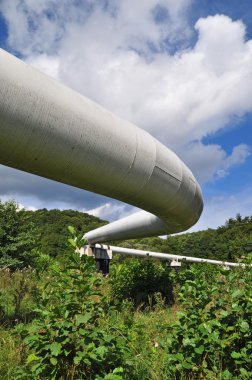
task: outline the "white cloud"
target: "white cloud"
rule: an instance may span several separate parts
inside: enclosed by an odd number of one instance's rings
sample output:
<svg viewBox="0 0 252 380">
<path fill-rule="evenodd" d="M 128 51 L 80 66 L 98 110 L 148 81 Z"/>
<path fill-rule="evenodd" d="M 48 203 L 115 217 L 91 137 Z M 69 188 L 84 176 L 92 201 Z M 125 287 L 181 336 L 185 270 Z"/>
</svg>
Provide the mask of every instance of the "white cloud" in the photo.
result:
<svg viewBox="0 0 252 380">
<path fill-rule="evenodd" d="M 248 156 L 251 154 L 251 149 L 245 144 L 241 144 L 239 145 L 234 147 L 231 155 L 226 157 L 222 164 L 223 169 L 228 175 L 228 170 L 232 167 L 236 165 L 243 164 Z"/>
<path fill-rule="evenodd" d="M 245 41 L 245 27 L 240 21 L 234 22 L 228 17 L 218 15 L 199 20 L 196 26 L 199 34 L 197 43 L 194 48 L 183 50 L 174 55 L 159 52 L 150 57 L 128 48 L 125 41 L 125 33 L 116 28 L 107 15 L 101 13 L 96 17 L 92 18 L 88 23 L 69 28 L 59 51 L 60 60 L 59 73 L 61 80 L 123 117 L 146 129 L 178 153 L 191 167 L 197 178 L 204 171 L 204 181 L 212 180 L 222 168 L 228 154 L 222 149 L 200 143 L 192 145 L 192 141 L 201 141 L 203 137 L 210 135 L 223 128 L 235 117 L 239 117 L 252 110 L 252 41 Z M 193 156 L 199 152 L 199 145 L 202 159 L 192 164 Z M 98 25 L 105 25 L 105 31 Z M 206 48 L 209 41 L 211 49 Z M 158 36 L 155 41 L 160 41 Z"/>
<path fill-rule="evenodd" d="M 210 180 L 223 169 L 223 162 L 226 158 L 226 152 L 220 147 L 192 143 L 225 127 L 233 116 L 240 116 L 252 110 L 252 41 L 245 41 L 245 25 L 240 21 L 232 21 L 228 16 L 220 15 L 199 19 L 195 26 L 198 33 L 198 38 L 195 47 L 179 50 L 173 56 L 167 52 L 173 43 L 188 45 L 188 36 L 192 35 L 186 19 L 186 11 L 191 4 L 189 0 L 172 1 L 168 0 L 125 1 L 91 2 L 77 6 L 66 0 L 59 3 L 52 1 L 23 1 L 17 0 L 10 2 L 4 0 L 2 10 L 9 24 L 9 45 L 26 55 L 26 60 L 38 68 L 55 77 L 123 117 L 146 129 L 177 152 L 184 158 L 185 146 L 187 163 L 193 162 L 193 156 L 201 152 L 203 159 L 199 164 L 190 166 L 197 176 L 204 169 L 204 180 Z M 215 162 L 212 162 L 210 152 L 216 151 Z M 203 169 L 202 161 L 207 165 Z"/>
<path fill-rule="evenodd" d="M 93 208 L 108 202 L 109 198 L 96 194 L 69 186 L 64 184 L 27 173 L 0 165 L 0 199 L 8 199 L 13 198 L 18 202 L 22 203 L 25 206 L 33 205 L 37 208 L 57 208 L 62 209 L 71 208 L 76 209 Z"/>
<path fill-rule="evenodd" d="M 8 42 L 11 47 L 22 54 L 29 54 L 35 51 L 38 52 L 43 52 L 47 43 L 50 46 L 54 45 L 56 37 L 58 33 L 58 25 L 53 23 L 46 17 L 38 18 L 38 12 L 43 12 L 45 8 L 42 3 L 43 1 L 25 1 L 16 0 L 12 1 L 1 1 L 1 11 L 7 20 L 8 26 Z M 50 1 L 43 2 L 48 5 Z"/>
<path fill-rule="evenodd" d="M 133 48 L 146 51 L 147 43 L 152 42 L 156 48 L 161 48 L 164 39 L 171 41 L 179 41 L 190 33 L 185 16 L 186 10 L 193 0 L 179 0 L 175 2 L 171 0 L 146 0 L 142 1 L 126 0 L 100 0 L 96 1 L 90 0 L 75 2 L 68 0 L 21 0 L 1 0 L 1 10 L 7 20 L 9 29 L 9 45 L 26 55 L 33 53 L 49 52 L 57 48 L 59 43 L 68 31 L 80 26 L 80 33 L 86 27 L 92 33 L 88 40 L 105 40 L 106 36 L 110 38 L 105 47 L 114 43 L 114 47 Z M 79 43 L 83 33 L 82 32 L 78 37 Z"/>
<path fill-rule="evenodd" d="M 59 67 L 60 63 L 58 58 L 55 56 L 50 56 L 46 54 L 42 54 L 38 56 L 29 56 L 26 60 L 26 62 L 33 66 L 42 72 L 56 79 L 58 79 L 58 75 Z"/>
<path fill-rule="evenodd" d="M 201 217 L 197 224 L 186 232 L 193 232 L 210 228 L 216 228 L 224 224 L 229 218 L 233 218 L 239 213 L 243 217 L 252 215 L 252 186 L 250 185 L 247 189 L 237 193 L 225 194 L 217 196 L 210 197 L 205 200 L 205 206 Z"/>
<path fill-rule="evenodd" d="M 35 211 L 37 210 L 37 208 L 33 206 L 24 206 L 23 204 L 19 203 L 18 204 L 18 210 L 22 210 Z"/>
<path fill-rule="evenodd" d="M 118 204 L 114 204 L 110 202 L 108 202 L 103 205 L 97 207 L 91 210 L 83 210 L 83 212 L 85 212 L 89 214 L 100 218 L 103 219 L 112 221 L 132 214 L 137 211 L 137 208 L 135 207 L 128 206 L 124 204 L 118 202 Z"/>
<path fill-rule="evenodd" d="M 210 70 L 219 76 L 226 73 L 237 69 L 236 65 L 237 61 L 243 60 L 246 55 L 247 46 L 245 43 L 245 26 L 241 21 L 231 22 L 230 18 L 224 15 L 218 15 L 214 16 L 210 16 L 204 19 L 199 19 L 196 24 L 195 27 L 199 33 L 199 37 L 194 50 L 203 56 L 204 64 L 208 66 Z"/>
<path fill-rule="evenodd" d="M 20 202 L 15 198 L 17 197 L 13 197 L 6 195 L 2 196 L 1 197 L 1 202 L 6 202 L 12 200 L 14 200 L 17 205 L 18 212 L 19 211 L 24 209 L 30 211 L 35 211 L 39 208 L 35 207 L 34 206 L 34 205 L 31 199 L 30 198 L 27 204 L 26 202 L 25 206 L 22 202 Z M 29 203 L 30 201 L 31 203 L 30 205 Z"/>
<path fill-rule="evenodd" d="M 214 144 L 203 145 L 202 143 L 198 142 L 187 145 L 181 154 L 181 155 L 190 168 L 194 168 L 194 173 L 197 173 L 197 178 L 200 183 L 203 184 L 211 179 L 211 180 L 215 180 L 226 176 L 229 174 L 229 170 L 234 166 L 240 165 L 245 162 L 247 157 L 251 154 L 251 150 L 249 146 L 245 144 L 240 144 L 234 147 L 232 153 L 229 155 L 222 149 L 220 145 Z"/>
<path fill-rule="evenodd" d="M 251 91 L 252 72 L 251 64 L 252 48 L 251 41 L 244 42 L 243 28 L 241 22 L 232 22 L 227 16 L 218 16 L 202 19 L 196 24 L 199 34 L 199 38 L 195 48 L 179 52 L 173 56 L 166 53 L 153 54 L 149 59 L 136 51 L 128 48 L 125 34 L 112 21 L 109 15 L 100 12 L 92 16 L 87 24 L 69 27 L 59 50 L 61 61 L 59 72 L 61 78 L 69 84 L 122 116 L 130 119 L 161 138 L 172 146 L 180 146 L 192 140 L 199 139 L 224 127 L 233 115 L 241 115 L 252 108 Z M 216 50 L 224 52 L 219 58 L 213 53 L 213 49 L 208 51 L 205 47 L 210 37 L 214 36 Z M 225 31 L 222 39 L 217 35 L 222 24 Z M 231 55 L 231 47 L 237 53 Z M 156 36 L 155 43 L 160 40 Z"/>
</svg>

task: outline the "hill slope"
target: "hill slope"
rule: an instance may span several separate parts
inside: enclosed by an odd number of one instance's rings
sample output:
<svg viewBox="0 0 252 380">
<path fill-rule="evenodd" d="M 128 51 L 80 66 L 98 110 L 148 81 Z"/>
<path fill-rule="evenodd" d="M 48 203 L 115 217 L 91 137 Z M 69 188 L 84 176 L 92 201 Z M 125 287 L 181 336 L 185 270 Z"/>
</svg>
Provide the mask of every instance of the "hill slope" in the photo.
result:
<svg viewBox="0 0 252 380">
<path fill-rule="evenodd" d="M 107 222 L 91 215 L 73 210 L 63 210 L 65 211 L 43 209 L 35 211 L 19 210 L 18 205 L 11 201 L 4 203 L 0 201 L 0 254 L 4 265 L 8 264 L 4 257 L 11 257 L 11 260 L 20 259 L 19 255 L 23 254 L 26 262 L 26 257 L 33 248 L 45 254 L 55 257 L 59 254 L 64 254 L 66 247 L 66 242 L 68 233 L 67 228 L 70 225 L 74 226 L 80 234 L 99 227 L 107 223 Z M 157 237 L 116 242 L 112 242 L 111 245 L 118 245 L 138 249 L 169 253 L 188 256 L 194 256 L 214 259 L 234 261 L 238 260 L 252 251 L 252 216 L 243 218 L 238 214 L 236 218 L 232 218 L 227 221 L 225 225 L 215 229 L 210 229 L 193 233 L 189 233 L 173 236 L 169 236 L 165 239 Z"/>
<path fill-rule="evenodd" d="M 235 219 L 229 219 L 224 226 L 219 227 L 216 229 L 210 229 L 192 233 L 188 233 L 172 236 L 168 236 L 167 239 L 155 238 L 132 240 L 120 242 L 120 245 L 131 248 L 142 249 L 188 256 L 201 257 L 212 259 L 235 261 L 239 260 L 243 256 L 245 256 L 252 251 L 252 216 L 243 218 L 238 214 Z"/>
<path fill-rule="evenodd" d="M 120 242 L 113 242 L 114 245 L 118 245 L 140 249 L 145 249 L 182 255 L 203 257 L 212 259 L 229 260 L 237 260 L 252 251 L 252 216 L 243 218 L 239 214 L 233 219 L 229 219 L 224 226 L 215 229 L 210 229 L 193 233 L 186 233 L 181 235 L 171 236 L 164 239 L 158 237 L 152 238 L 138 239 Z M 73 225 L 79 231 L 84 233 L 88 231 L 106 224 L 107 222 L 91 215 L 71 210 L 63 210 L 65 211 L 41 209 L 34 212 L 26 211 L 32 221 L 39 230 L 41 237 L 40 239 L 41 249 L 52 256 L 64 251 L 68 225 Z"/>
<path fill-rule="evenodd" d="M 51 210 L 43 209 L 35 211 L 24 211 L 27 215 L 29 220 L 33 223 L 36 230 L 38 230 L 39 242 L 38 248 L 44 253 L 46 253 L 53 257 L 65 252 L 66 246 L 66 238 L 68 234 L 67 227 L 71 225 L 75 227 L 79 233 L 85 233 L 90 230 L 97 228 L 107 223 L 107 222 L 91 215 L 73 210 L 65 210 L 61 211 L 55 209 Z"/>
</svg>

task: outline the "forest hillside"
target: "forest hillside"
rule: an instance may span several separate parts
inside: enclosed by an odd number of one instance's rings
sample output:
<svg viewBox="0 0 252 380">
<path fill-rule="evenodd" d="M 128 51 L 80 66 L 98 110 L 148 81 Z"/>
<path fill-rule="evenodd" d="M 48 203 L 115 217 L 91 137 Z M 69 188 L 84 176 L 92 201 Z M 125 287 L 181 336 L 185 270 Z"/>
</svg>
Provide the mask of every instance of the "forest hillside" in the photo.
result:
<svg viewBox="0 0 252 380">
<path fill-rule="evenodd" d="M 250 380 L 252 371 L 252 286 L 252 217 L 242 218 L 239 214 L 217 229 L 177 235 L 163 239 L 159 237 L 118 242 L 113 242 L 114 245 L 187 255 L 236 261 L 242 261 L 248 265 L 229 269 L 219 266 L 187 263 L 182 265 L 179 271 L 163 262 L 149 258 L 139 259 L 115 255 L 111 263 L 109 276 L 104 276 L 96 270 L 94 258 L 78 254 L 78 250 L 84 243 L 82 237 L 85 232 L 103 225 L 108 222 L 87 214 L 71 210 L 45 210 L 29 211 L 20 209 L 14 201 L 0 202 L 0 379 L 47 380 L 158 380 L 185 379 Z"/>
<path fill-rule="evenodd" d="M 230 218 L 224 225 L 217 228 L 191 233 L 186 233 L 173 236 L 169 236 L 165 239 L 158 237 L 151 238 L 137 239 L 121 242 L 114 241 L 112 245 L 118 245 L 138 249 L 143 249 L 160 252 L 222 260 L 236 261 L 247 254 L 252 251 L 252 216 L 248 216 L 243 218 L 238 213 L 234 218 Z M 65 211 L 43 209 L 35 211 L 22 211 L 25 215 L 29 216 L 29 220 L 34 223 L 35 228 L 37 228 L 40 236 L 40 250 L 54 256 L 61 252 L 65 247 L 65 235 L 67 226 L 72 225 L 80 232 L 84 233 L 88 231 L 106 224 L 107 222 L 91 215 L 73 210 L 63 210 Z"/>
</svg>

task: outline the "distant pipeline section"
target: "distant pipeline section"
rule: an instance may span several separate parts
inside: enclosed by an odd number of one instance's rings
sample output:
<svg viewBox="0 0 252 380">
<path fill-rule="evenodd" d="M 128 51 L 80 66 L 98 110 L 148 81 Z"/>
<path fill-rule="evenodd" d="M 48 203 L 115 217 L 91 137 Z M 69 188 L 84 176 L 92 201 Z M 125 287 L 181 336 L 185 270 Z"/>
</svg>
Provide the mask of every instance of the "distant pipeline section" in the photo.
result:
<svg viewBox="0 0 252 380">
<path fill-rule="evenodd" d="M 186 166 L 174 153 L 145 131 L 120 118 L 88 99 L 35 69 L 0 48 L 0 160 L 1 164 L 103 195 L 131 204 L 144 210 L 87 233 L 85 237 L 90 244 L 108 241 L 161 235 L 184 231 L 196 223 L 200 216 L 203 208 L 203 201 L 200 187 L 190 170 Z"/>
</svg>

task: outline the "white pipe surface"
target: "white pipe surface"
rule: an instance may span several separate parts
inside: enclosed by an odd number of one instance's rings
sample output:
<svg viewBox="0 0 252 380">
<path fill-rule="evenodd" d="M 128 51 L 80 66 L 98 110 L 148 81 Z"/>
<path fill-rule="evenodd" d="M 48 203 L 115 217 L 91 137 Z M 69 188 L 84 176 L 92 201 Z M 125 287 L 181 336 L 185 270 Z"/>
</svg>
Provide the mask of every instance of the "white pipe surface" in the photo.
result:
<svg viewBox="0 0 252 380">
<path fill-rule="evenodd" d="M 201 258 L 185 256 L 171 254 L 167 253 L 163 253 L 147 251 L 127 248 L 114 246 L 103 246 L 104 249 L 108 248 L 113 252 L 111 253 L 116 253 L 133 256 L 141 257 L 145 257 L 156 258 L 162 260 L 169 261 L 173 261 L 173 260 L 181 262 L 181 261 L 185 262 L 196 263 L 207 263 L 216 265 L 220 265 L 230 267 L 239 267 L 239 266 L 243 267 L 247 266 L 245 264 L 230 262 L 215 260 Z M 96 245 L 97 248 L 101 247 L 100 245 Z"/>
<path fill-rule="evenodd" d="M 86 98 L 33 68 L 15 57 L 0 49 L 0 163 L 18 169 L 117 199 L 141 208 L 149 213 L 141 212 L 90 232 L 84 236 L 91 243 L 173 233 L 186 230 L 196 223 L 200 216 L 203 206 L 201 190 L 192 173 L 176 155 L 145 131 L 128 122 L 123 120 Z"/>
</svg>

